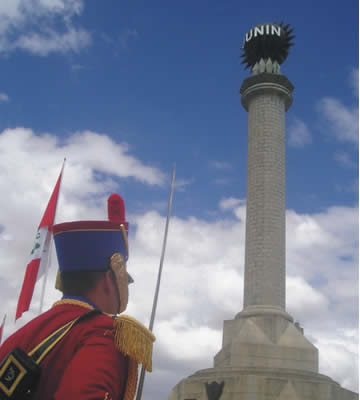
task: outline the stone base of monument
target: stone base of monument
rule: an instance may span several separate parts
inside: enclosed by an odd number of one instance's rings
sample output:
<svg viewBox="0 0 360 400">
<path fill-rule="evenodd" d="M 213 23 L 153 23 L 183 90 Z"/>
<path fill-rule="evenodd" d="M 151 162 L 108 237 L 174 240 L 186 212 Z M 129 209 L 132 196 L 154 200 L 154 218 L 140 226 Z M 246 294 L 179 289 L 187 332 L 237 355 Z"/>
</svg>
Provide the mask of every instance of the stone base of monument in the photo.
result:
<svg viewBox="0 0 360 400">
<path fill-rule="evenodd" d="M 214 367 L 251 367 L 284 368 L 312 372 L 318 372 L 318 349 L 306 339 L 300 326 L 294 324 L 292 317 L 283 310 L 270 307 L 251 306 L 238 314 L 234 320 L 224 321 L 222 350 L 214 357 Z"/>
<path fill-rule="evenodd" d="M 226 367 L 224 368 L 214 368 L 202 370 L 183 380 L 174 388 L 168 399 L 171 400 L 354 400 L 359 398 L 357 394 L 343 388 L 338 384 L 326 376 L 316 373 L 286 370 L 279 368 L 236 368 Z M 224 383 L 221 396 L 215 397 L 208 396 L 205 385 L 213 382 Z"/>
<path fill-rule="evenodd" d="M 214 359 L 214 368 L 202 370 L 183 380 L 174 388 L 168 399 L 173 400 L 345 400 L 353 400 L 358 399 L 358 394 L 342 388 L 339 384 L 327 377 L 318 373 L 318 351 L 314 345 L 306 339 L 300 326 L 293 323 L 291 316 L 282 310 L 269 307 L 252 306 L 239 313 L 234 320 L 224 321 L 223 340 L 222 348 Z"/>
</svg>

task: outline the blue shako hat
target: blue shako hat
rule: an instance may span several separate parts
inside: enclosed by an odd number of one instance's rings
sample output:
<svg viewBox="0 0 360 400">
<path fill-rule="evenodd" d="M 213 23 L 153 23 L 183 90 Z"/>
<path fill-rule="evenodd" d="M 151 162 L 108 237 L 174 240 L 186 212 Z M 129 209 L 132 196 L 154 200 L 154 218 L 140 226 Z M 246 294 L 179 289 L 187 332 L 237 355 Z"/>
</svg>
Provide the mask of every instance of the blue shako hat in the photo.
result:
<svg viewBox="0 0 360 400">
<path fill-rule="evenodd" d="M 128 224 L 125 219 L 125 208 L 123 199 L 117 194 L 112 194 L 108 200 L 108 214 L 109 220 L 99 221 L 81 221 L 67 222 L 54 225 L 52 229 L 54 238 L 60 272 L 68 272 L 86 270 L 100 271 L 109 269 L 111 255 L 115 253 L 120 253 L 126 263 L 128 256 Z"/>
</svg>

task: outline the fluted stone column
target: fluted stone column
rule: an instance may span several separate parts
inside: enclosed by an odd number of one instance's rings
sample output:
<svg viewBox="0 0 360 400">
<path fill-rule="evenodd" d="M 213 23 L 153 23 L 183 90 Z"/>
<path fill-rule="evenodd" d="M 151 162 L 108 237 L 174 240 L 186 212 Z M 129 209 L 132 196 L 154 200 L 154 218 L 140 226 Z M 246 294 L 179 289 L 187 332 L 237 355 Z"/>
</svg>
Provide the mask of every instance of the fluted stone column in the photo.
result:
<svg viewBox="0 0 360 400">
<path fill-rule="evenodd" d="M 261 309 L 285 311 L 286 291 L 285 285 L 286 273 L 285 250 L 285 114 L 292 102 L 292 94 L 293 86 L 285 76 L 265 73 L 246 78 L 241 88 L 242 104 L 248 112 L 248 166 L 245 260 L 244 295 L 244 314 Z"/>
<path fill-rule="evenodd" d="M 343 388 L 329 378 L 318 373 L 318 352 L 315 346 L 305 337 L 302 329 L 285 310 L 285 113 L 292 103 L 292 85 L 285 76 L 268 73 L 260 73 L 245 80 L 241 88 L 242 103 L 249 114 L 248 181 L 246 235 L 244 310 L 233 319 L 224 321 L 222 349 L 215 355 L 213 368 L 201 370 L 182 380 L 175 386 L 169 396 L 168 400 L 207 400 L 211 399 L 234 400 L 358 400 L 358 395 Z M 208 385 L 215 385 L 213 395 L 208 395 Z"/>
</svg>

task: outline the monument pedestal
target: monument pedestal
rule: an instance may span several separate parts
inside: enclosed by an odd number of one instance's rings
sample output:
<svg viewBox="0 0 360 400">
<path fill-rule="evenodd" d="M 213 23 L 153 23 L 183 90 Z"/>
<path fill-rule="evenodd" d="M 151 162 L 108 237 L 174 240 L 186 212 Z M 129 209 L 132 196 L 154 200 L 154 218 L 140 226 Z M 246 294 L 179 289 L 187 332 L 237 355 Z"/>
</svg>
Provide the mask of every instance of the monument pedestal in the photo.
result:
<svg viewBox="0 0 360 400">
<path fill-rule="evenodd" d="M 246 312 L 241 313 L 233 320 L 224 321 L 223 338 L 222 350 L 214 357 L 214 368 L 233 367 L 249 367 L 282 368 L 312 372 L 318 372 L 318 352 L 314 345 L 304 337 L 302 329 L 290 320 L 286 318 L 288 314 L 279 310 L 279 313 L 271 314 L 267 312 L 261 313 L 260 309 L 253 315 Z"/>
<path fill-rule="evenodd" d="M 224 368 L 214 368 L 201 370 L 183 380 L 175 387 L 170 395 L 169 400 L 213 400 L 207 395 L 205 384 L 213 382 L 224 383 L 223 391 L 220 397 L 213 397 L 214 400 L 326 400 L 353 400 L 358 399 L 358 394 L 342 388 L 341 386 L 329 378 L 323 375 L 315 373 L 272 368 L 239 368 L 226 367 Z"/>
<path fill-rule="evenodd" d="M 302 328 L 292 322 L 292 318 L 286 313 L 282 311 L 272 313 L 265 307 L 263 311 L 258 307 L 251 310 L 246 309 L 233 320 L 224 321 L 223 340 L 222 348 L 214 359 L 214 368 L 201 370 L 183 380 L 175 387 L 170 395 L 169 400 L 317 400 L 353 400 L 358 399 L 358 395 L 345 389 L 329 378 L 318 373 L 318 349 L 304 337 Z M 215 394 L 213 398 L 207 394 L 206 386 L 213 382 L 224 383 L 220 397 Z"/>
</svg>

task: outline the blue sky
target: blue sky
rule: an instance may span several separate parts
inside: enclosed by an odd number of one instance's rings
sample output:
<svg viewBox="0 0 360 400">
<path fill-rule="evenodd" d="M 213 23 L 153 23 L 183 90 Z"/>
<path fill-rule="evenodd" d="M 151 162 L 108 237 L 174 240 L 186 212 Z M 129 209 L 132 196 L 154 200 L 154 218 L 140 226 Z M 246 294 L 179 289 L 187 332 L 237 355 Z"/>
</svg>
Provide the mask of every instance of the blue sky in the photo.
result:
<svg viewBox="0 0 360 400">
<path fill-rule="evenodd" d="M 166 298 L 174 309 L 159 311 L 158 327 L 183 344 L 184 360 L 178 361 L 160 332 L 157 364 L 143 397 L 150 400 L 160 398 L 156 388 L 162 382 L 161 399 L 182 378 L 200 368 L 209 368 L 221 342 L 222 320 L 232 318 L 242 307 L 243 241 L 247 158 L 247 114 L 240 104 L 239 87 L 249 74 L 240 63 L 241 46 L 245 33 L 255 24 L 282 20 L 295 28 L 295 44 L 281 70 L 295 86 L 293 104 L 287 114 L 286 192 L 288 233 L 288 283 L 300 297 L 288 296 L 289 312 L 298 314 L 305 329 L 318 346 L 332 357 L 321 359 L 321 369 L 352 390 L 357 390 L 357 271 L 358 259 L 358 3 L 353 1 L 288 2 L 195 1 L 191 2 L 88 0 L 7 0 L 0 3 L 0 159 L 0 185 L 2 196 L 0 212 L 2 267 L 0 287 L 8 289 L 8 276 L 12 276 L 11 293 L 4 309 L 14 308 L 34 233 L 64 158 L 67 162 L 57 220 L 105 218 L 104 201 L 110 192 L 117 191 L 124 197 L 131 226 L 132 259 L 128 264 L 139 275 L 129 311 L 145 323 L 150 313 L 139 294 L 152 296 L 160 254 L 172 164 L 177 163 L 177 180 L 167 258 L 169 273 L 164 275 L 163 302 Z M 336 321 L 337 333 L 332 336 L 309 315 L 309 308 L 313 308 L 330 321 Z M 196 336 L 203 343 L 203 329 L 211 329 L 207 351 L 198 354 L 188 347 Z M 215 290 L 212 286 L 219 268 L 225 283 Z M 209 276 L 209 287 L 200 284 L 202 270 Z M 59 294 L 49 289 L 47 305 Z M 178 323 L 189 335 L 176 336 Z M 192 307 L 184 305 L 183 295 L 193 300 Z M 301 304 L 305 292 L 314 303 Z M 222 298 L 224 293 L 234 293 L 234 300 Z M 214 250 L 208 236 L 218 238 Z M 341 364 L 340 372 L 331 368 L 332 363 Z M 143 276 L 148 276 L 148 285 L 140 284 Z M 209 253 L 218 261 L 211 265 Z M 203 243 L 195 252 L 194 243 Z M 199 302 L 199 293 L 208 300 Z M 8 324 L 7 333 L 15 329 Z M 193 272 L 192 284 L 187 283 Z M 178 297 L 170 299 L 177 290 Z M 20 222 L 24 230 L 18 232 Z"/>
<path fill-rule="evenodd" d="M 285 20 L 295 28 L 295 46 L 282 70 L 295 85 L 294 104 L 288 114 L 288 124 L 299 118 L 311 132 L 312 144 L 300 149 L 288 148 L 287 181 L 287 203 L 290 208 L 314 211 L 330 205 L 336 199 L 354 205 L 354 193 L 338 188 L 337 181 L 348 187 L 354 181 L 354 168 L 343 169 L 334 159 L 335 152 L 343 151 L 354 159 L 354 142 L 340 143 L 328 134 L 326 120 L 317 109 L 317 104 L 322 98 L 330 96 L 341 100 L 345 107 L 353 107 L 356 101 L 348 82 L 352 69 L 357 66 L 357 15 L 354 2 L 348 2 L 340 9 L 335 2 L 326 2 L 326 14 L 320 1 L 316 6 L 304 3 L 298 6 L 284 2 L 245 7 L 234 1 L 195 2 L 186 6 L 157 2 L 149 6 L 144 2 L 84 2 L 82 13 L 72 18 L 74 29 L 84 29 L 89 36 L 89 44 L 75 51 L 53 51 L 44 57 L 21 50 L 5 53 L 2 64 L 2 89 L 11 99 L 4 107 L 4 117 L 0 126 L 4 128 L 19 126 L 31 127 L 36 132 L 51 132 L 63 138 L 75 131 L 89 129 L 107 134 L 118 141 L 126 141 L 145 163 L 151 163 L 166 171 L 176 161 L 179 178 L 191 183 L 191 203 L 179 195 L 187 209 L 195 209 L 196 213 L 209 211 L 223 195 L 246 196 L 246 182 L 247 116 L 240 104 L 238 90 L 246 74 L 238 61 L 244 33 L 258 22 Z M 220 172 L 208 165 L 212 160 L 229 163 L 233 169 Z M 46 16 L 29 22 L 26 28 L 37 33 Z M 59 14 L 45 24 L 57 23 L 60 33 L 66 29 Z M 152 190 L 149 197 L 159 201 L 165 195 L 161 190 L 157 194 Z M 231 184 L 219 186 L 213 180 L 226 178 Z M 324 174 L 333 178 L 323 179 Z"/>
</svg>

